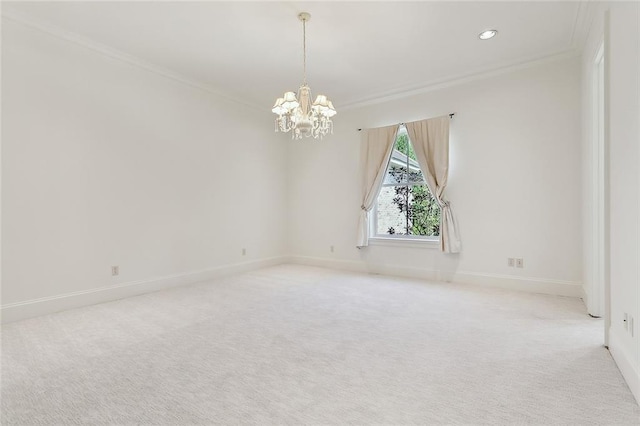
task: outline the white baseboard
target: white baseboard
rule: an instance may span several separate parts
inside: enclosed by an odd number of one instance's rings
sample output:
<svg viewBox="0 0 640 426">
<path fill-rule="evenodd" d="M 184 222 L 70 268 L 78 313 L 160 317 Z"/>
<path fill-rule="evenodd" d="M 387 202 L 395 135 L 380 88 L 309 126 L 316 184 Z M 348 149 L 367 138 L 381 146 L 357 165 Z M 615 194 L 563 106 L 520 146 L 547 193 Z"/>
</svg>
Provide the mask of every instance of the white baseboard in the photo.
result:
<svg viewBox="0 0 640 426">
<path fill-rule="evenodd" d="M 454 274 L 453 282 L 503 288 L 534 293 L 574 297 L 580 297 L 582 286 L 579 282 L 567 281 L 542 278 L 480 273 L 461 271 Z"/>
<path fill-rule="evenodd" d="M 487 286 L 536 293 L 574 297 L 581 297 L 582 285 L 578 282 L 506 275 L 491 274 L 462 271 L 455 272 L 452 276 L 447 276 L 434 269 L 388 265 L 369 264 L 361 261 L 349 261 L 333 259 L 302 256 L 290 256 L 291 263 L 353 271 L 413 278 Z"/>
<path fill-rule="evenodd" d="M 344 270 L 356 272 L 415 278 L 437 280 L 437 271 L 424 268 L 406 267 L 400 267 L 392 265 L 372 264 L 360 261 L 349 261 L 345 260 L 324 258 L 304 256 L 289 256 L 290 262 L 296 264 L 321 267 L 340 270 Z"/>
<path fill-rule="evenodd" d="M 391 265 L 371 264 L 364 262 L 302 256 L 283 256 L 215 267 L 178 274 L 130 282 L 47 297 L 2 305 L 0 309 L 2 324 L 89 305 L 106 302 L 172 287 L 204 281 L 227 275 L 285 263 L 290 263 L 367 273 L 440 281 L 451 281 L 461 283 L 499 287 L 508 289 L 565 296 L 580 297 L 582 286 L 573 282 L 490 274 L 483 274 L 468 272 L 457 272 L 451 277 L 442 277 L 439 271 L 432 269 Z"/>
<path fill-rule="evenodd" d="M 618 331 L 617 332 L 612 326 L 609 331 L 609 350 L 612 356 L 637 402 L 640 404 L 640 372 L 634 362 L 633 358 L 624 347 Z"/>
<path fill-rule="evenodd" d="M 270 266 L 287 263 L 289 257 L 274 257 L 258 260 L 220 266 L 178 274 L 122 283 L 117 285 L 97 288 L 2 305 L 0 309 L 2 324 L 66 310 L 115 300 L 160 290 L 172 287 L 205 281 L 232 274 L 244 272 Z"/>
</svg>

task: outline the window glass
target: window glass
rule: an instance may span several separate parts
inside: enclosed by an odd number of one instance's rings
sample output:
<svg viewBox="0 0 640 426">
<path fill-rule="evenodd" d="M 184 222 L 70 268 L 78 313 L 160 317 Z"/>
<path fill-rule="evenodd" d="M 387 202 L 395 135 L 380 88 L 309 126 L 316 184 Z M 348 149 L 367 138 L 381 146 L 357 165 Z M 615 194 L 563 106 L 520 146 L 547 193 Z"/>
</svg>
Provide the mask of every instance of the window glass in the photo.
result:
<svg viewBox="0 0 640 426">
<path fill-rule="evenodd" d="M 377 199 L 376 207 L 373 213 L 375 217 L 375 232 L 376 236 L 394 237 L 411 236 L 425 238 L 439 237 L 440 227 L 440 209 L 435 199 L 430 192 L 416 158 L 411 142 L 405 129 L 401 128 L 396 139 L 383 181 L 383 185 Z"/>
</svg>

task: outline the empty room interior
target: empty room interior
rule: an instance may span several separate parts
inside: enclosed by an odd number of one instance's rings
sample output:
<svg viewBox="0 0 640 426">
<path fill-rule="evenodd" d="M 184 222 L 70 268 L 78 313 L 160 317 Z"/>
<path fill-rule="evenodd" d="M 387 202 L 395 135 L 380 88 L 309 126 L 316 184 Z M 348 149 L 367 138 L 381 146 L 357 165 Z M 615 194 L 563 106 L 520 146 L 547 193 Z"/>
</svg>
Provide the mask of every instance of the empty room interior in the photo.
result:
<svg viewBox="0 0 640 426">
<path fill-rule="evenodd" d="M 7 425 L 378 424 L 640 424 L 640 1 L 469 2 L 228 2 L 17 2 L 1 2 L 1 294 L 2 336 L 0 422 Z"/>
</svg>

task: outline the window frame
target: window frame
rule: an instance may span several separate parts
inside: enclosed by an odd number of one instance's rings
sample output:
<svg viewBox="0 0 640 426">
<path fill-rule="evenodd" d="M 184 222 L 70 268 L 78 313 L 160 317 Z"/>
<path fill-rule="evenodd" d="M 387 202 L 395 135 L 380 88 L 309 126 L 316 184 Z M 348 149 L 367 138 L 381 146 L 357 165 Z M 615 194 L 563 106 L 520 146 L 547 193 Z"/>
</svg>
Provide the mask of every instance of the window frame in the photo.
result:
<svg viewBox="0 0 640 426">
<path fill-rule="evenodd" d="M 388 187 L 426 185 L 426 180 L 424 183 L 420 182 L 410 183 L 407 178 L 407 182 L 403 184 L 394 183 L 386 184 L 383 181 L 376 195 L 376 201 L 370 212 L 369 223 L 370 223 L 369 240 L 372 245 L 399 246 L 413 246 L 423 248 L 434 248 L 439 247 L 440 239 L 440 235 L 436 236 L 411 235 L 395 234 L 378 234 L 378 199 L 383 188 Z M 410 144 L 413 144 L 404 125 L 400 125 L 394 141 L 394 147 L 398 137 L 403 134 L 407 135 Z M 393 149 L 385 167 L 385 176 L 389 167 L 393 154 Z M 407 172 L 409 169 L 409 158 L 407 155 Z M 420 170 L 424 178 L 424 172 L 420 169 Z M 440 218 L 440 225 L 443 219 Z M 429 192 L 431 191 L 427 186 Z"/>
</svg>

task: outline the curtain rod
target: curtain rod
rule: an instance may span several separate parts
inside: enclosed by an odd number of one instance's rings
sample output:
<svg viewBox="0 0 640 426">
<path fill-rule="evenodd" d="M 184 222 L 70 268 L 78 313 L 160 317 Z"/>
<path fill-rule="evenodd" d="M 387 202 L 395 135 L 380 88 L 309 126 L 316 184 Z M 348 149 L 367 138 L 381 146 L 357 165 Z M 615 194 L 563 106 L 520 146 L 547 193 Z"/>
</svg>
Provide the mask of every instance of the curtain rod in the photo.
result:
<svg viewBox="0 0 640 426">
<path fill-rule="evenodd" d="M 451 120 L 455 114 L 456 113 L 450 113 L 448 114 L 450 118 Z M 401 123 L 403 122 L 399 123 L 397 124 L 399 125 L 403 125 L 406 123 Z M 359 131 L 363 130 L 362 128 L 358 128 L 360 129 L 356 129 Z"/>
</svg>

